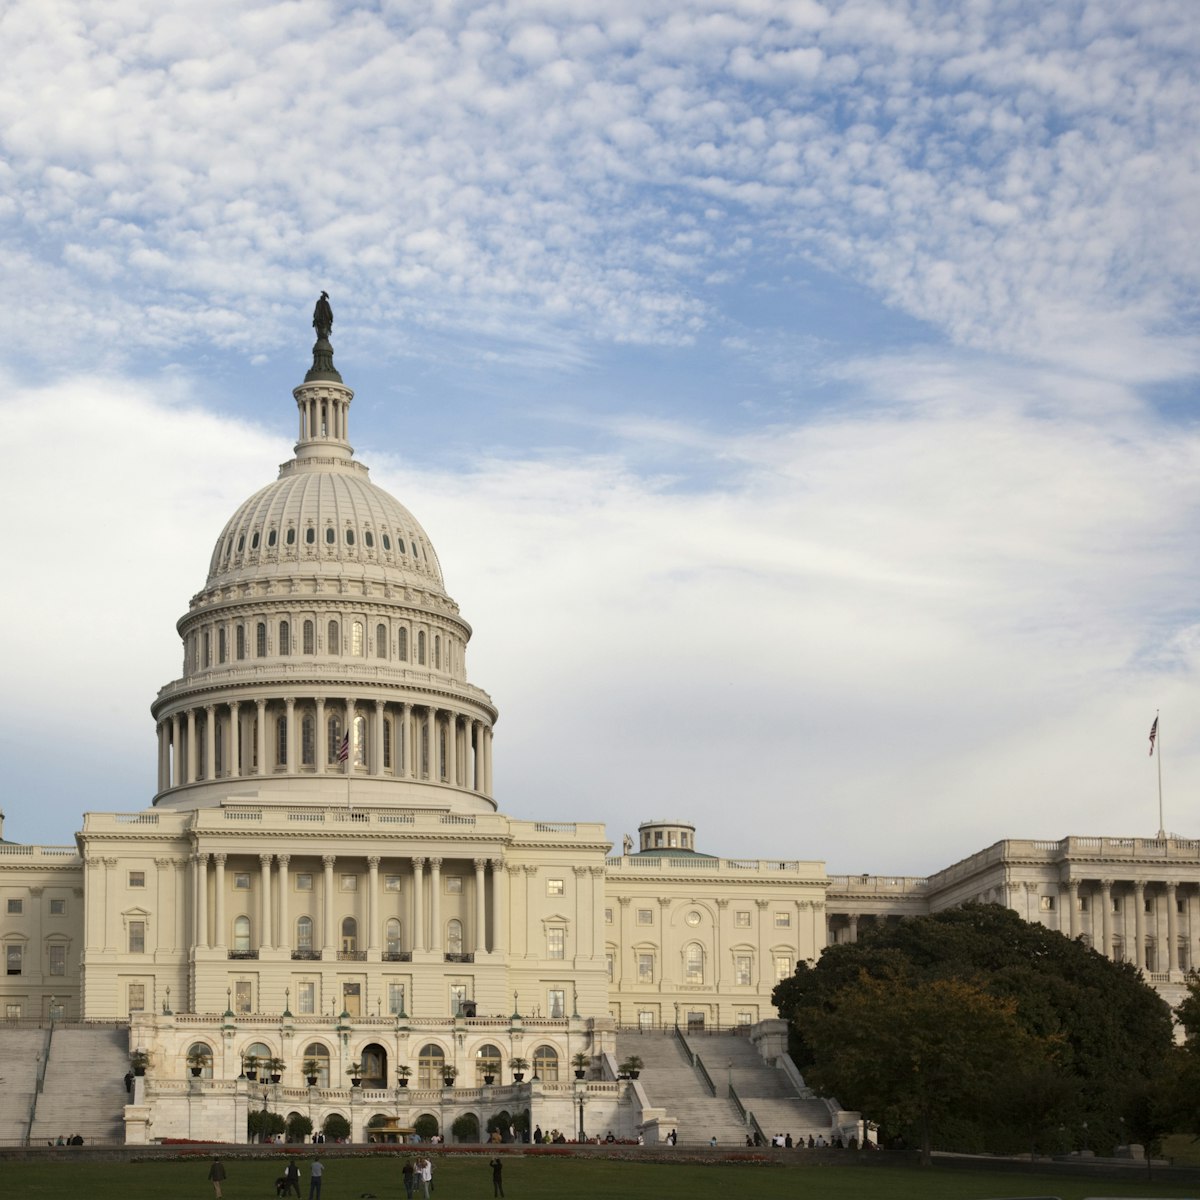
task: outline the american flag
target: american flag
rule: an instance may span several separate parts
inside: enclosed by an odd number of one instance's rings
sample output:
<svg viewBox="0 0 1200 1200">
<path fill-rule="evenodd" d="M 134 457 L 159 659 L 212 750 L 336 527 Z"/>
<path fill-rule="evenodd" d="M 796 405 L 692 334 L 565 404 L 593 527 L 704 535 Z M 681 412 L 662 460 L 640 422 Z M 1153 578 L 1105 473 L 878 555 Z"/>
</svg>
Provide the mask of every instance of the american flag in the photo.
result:
<svg viewBox="0 0 1200 1200">
<path fill-rule="evenodd" d="M 348 733 L 343 737 L 338 750 L 338 762 L 343 763 L 347 761 L 349 757 L 349 735 Z"/>
<path fill-rule="evenodd" d="M 1151 727 L 1149 735 L 1149 755 L 1153 756 L 1157 736 L 1158 716 L 1156 715 Z"/>
</svg>

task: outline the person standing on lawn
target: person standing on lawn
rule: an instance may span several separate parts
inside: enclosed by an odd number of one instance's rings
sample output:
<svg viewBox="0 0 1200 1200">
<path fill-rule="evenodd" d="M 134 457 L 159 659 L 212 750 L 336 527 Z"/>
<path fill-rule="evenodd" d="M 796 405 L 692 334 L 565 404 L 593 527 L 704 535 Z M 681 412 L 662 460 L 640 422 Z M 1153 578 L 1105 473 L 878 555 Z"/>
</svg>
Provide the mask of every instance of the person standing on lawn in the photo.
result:
<svg viewBox="0 0 1200 1200">
<path fill-rule="evenodd" d="M 490 1165 L 492 1171 L 493 1191 L 494 1197 L 505 1197 L 502 1178 L 503 1164 L 500 1158 L 496 1157 L 491 1160 Z"/>
<path fill-rule="evenodd" d="M 215 1200 L 221 1200 L 222 1196 L 222 1185 L 226 1178 L 226 1172 L 220 1157 L 214 1157 L 213 1161 L 208 1174 L 208 1178 L 213 1184 L 215 1196 Z"/>
</svg>

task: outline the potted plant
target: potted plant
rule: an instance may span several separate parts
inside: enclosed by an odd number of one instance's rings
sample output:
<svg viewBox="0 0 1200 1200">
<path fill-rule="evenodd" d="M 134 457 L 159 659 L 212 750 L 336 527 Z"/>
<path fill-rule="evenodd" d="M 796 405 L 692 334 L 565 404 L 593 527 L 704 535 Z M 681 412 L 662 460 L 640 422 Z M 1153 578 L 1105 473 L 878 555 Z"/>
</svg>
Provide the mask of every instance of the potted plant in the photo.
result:
<svg viewBox="0 0 1200 1200">
<path fill-rule="evenodd" d="M 211 1064 L 211 1055 L 208 1050 L 197 1047 L 189 1052 L 186 1060 L 193 1077 L 199 1077 L 205 1068 Z"/>
<path fill-rule="evenodd" d="M 630 1079 L 637 1079 L 644 1064 L 642 1059 L 635 1055 L 629 1055 L 620 1066 L 619 1071 Z"/>
<path fill-rule="evenodd" d="M 351 1078 L 351 1085 L 353 1089 L 361 1086 L 362 1066 L 361 1062 L 356 1061 L 347 1068 L 347 1073 Z"/>
<path fill-rule="evenodd" d="M 149 1056 L 147 1052 L 139 1049 L 131 1053 L 130 1060 L 131 1068 L 135 1076 L 144 1076 L 149 1063 Z"/>
<path fill-rule="evenodd" d="M 265 1069 L 269 1074 L 271 1083 L 279 1083 L 282 1075 L 286 1069 L 286 1061 L 276 1055 L 268 1059 L 264 1065 Z"/>
<path fill-rule="evenodd" d="M 248 1081 L 253 1081 L 257 1080 L 258 1060 L 255 1054 L 244 1055 L 242 1060 L 243 1066 L 243 1072 Z"/>
<path fill-rule="evenodd" d="M 316 1086 L 321 1066 L 319 1060 L 314 1057 L 309 1057 L 304 1060 L 303 1065 L 307 1085 L 310 1087 Z"/>
<path fill-rule="evenodd" d="M 512 1071 L 514 1082 L 521 1083 L 524 1078 L 524 1072 L 529 1069 L 529 1061 L 522 1057 L 514 1057 L 510 1059 L 510 1067 Z"/>
<path fill-rule="evenodd" d="M 445 1087 L 453 1087 L 457 1074 L 457 1068 L 452 1065 L 447 1064 L 443 1069 L 443 1079 Z"/>
<path fill-rule="evenodd" d="M 495 1074 L 490 1072 L 483 1075 L 483 1081 L 486 1086 L 490 1086 L 494 1084 L 495 1078 Z"/>
<path fill-rule="evenodd" d="M 584 1078 L 591 1061 L 590 1056 L 584 1052 L 580 1051 L 574 1055 L 572 1060 L 575 1071 L 575 1078 L 580 1080 Z"/>
<path fill-rule="evenodd" d="M 402 1064 L 395 1068 L 397 1086 L 401 1088 L 407 1088 L 412 1069 L 408 1065 Z"/>
</svg>

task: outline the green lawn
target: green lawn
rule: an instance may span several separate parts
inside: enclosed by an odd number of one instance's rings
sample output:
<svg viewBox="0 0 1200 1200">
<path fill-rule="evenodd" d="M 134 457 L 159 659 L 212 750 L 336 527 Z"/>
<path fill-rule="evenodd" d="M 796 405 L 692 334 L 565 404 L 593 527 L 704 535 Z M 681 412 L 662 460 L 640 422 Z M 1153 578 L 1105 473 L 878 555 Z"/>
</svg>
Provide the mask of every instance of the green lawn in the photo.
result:
<svg viewBox="0 0 1200 1200">
<path fill-rule="evenodd" d="M 1197 1197 L 1200 1189 L 1134 1181 L 1119 1183 L 1096 1178 L 1068 1179 L 1021 1173 L 986 1173 L 945 1168 L 784 1167 L 752 1164 L 717 1165 L 608 1162 L 589 1159 L 523 1157 L 505 1156 L 504 1178 L 508 1200 L 696 1200 L 697 1196 L 723 1200 L 982 1200 L 994 1197 L 1058 1197 L 1062 1200 L 1083 1200 L 1092 1196 Z M 21 1200 L 211 1200 L 213 1190 L 207 1180 L 208 1158 L 191 1161 L 131 1163 L 2 1162 L 0 1172 L 4 1195 Z M 403 1200 L 399 1159 L 328 1158 L 322 1200 L 359 1200 L 366 1192 L 381 1200 Z M 486 1155 L 434 1157 L 435 1200 L 486 1200 L 493 1195 Z M 228 1160 L 224 1200 L 272 1200 L 282 1160 Z M 307 1198 L 307 1169 L 302 1160 L 302 1196 Z"/>
</svg>

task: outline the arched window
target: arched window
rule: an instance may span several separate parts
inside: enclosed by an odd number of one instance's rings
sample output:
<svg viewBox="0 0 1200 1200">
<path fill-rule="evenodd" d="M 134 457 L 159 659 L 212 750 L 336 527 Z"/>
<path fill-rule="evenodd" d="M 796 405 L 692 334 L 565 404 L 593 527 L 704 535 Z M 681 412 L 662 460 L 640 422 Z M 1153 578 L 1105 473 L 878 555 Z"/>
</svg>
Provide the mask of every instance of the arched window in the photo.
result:
<svg viewBox="0 0 1200 1200">
<path fill-rule="evenodd" d="M 287 764 L 287 721 L 286 716 L 279 716 L 276 720 L 276 765 L 280 768 L 285 768 Z"/>
<path fill-rule="evenodd" d="M 345 539 L 347 546 L 353 546 L 355 543 L 355 534 L 353 529 L 347 528 L 345 531 Z"/>
<path fill-rule="evenodd" d="M 341 716 L 335 713 L 329 716 L 327 722 L 327 765 L 337 764 L 343 733 L 343 724 Z"/>
<path fill-rule="evenodd" d="M 448 921 L 446 928 L 446 944 L 447 952 L 451 954 L 461 954 L 463 950 L 463 935 L 462 922 L 456 918 Z"/>
<path fill-rule="evenodd" d="M 543 1044 L 535 1049 L 532 1060 L 534 1075 L 538 1076 L 544 1082 L 557 1082 L 559 1075 L 559 1059 L 557 1051 L 551 1045 Z"/>
<path fill-rule="evenodd" d="M 387 627 L 381 623 L 376 626 L 375 647 L 375 656 L 382 659 L 387 658 Z"/>
<path fill-rule="evenodd" d="M 365 768 L 367 764 L 367 724 L 365 716 L 356 714 L 353 724 L 353 733 L 352 760 L 355 767 Z"/>
<path fill-rule="evenodd" d="M 408 661 L 408 633 L 407 628 L 401 627 L 398 631 L 397 651 L 399 660 L 404 661 Z"/>
<path fill-rule="evenodd" d="M 398 956 L 401 952 L 401 922 L 395 918 L 390 918 L 385 925 L 385 953 L 390 956 Z"/>
<path fill-rule="evenodd" d="M 439 777 L 442 782 L 448 782 L 449 725 L 438 722 L 436 727 L 438 740 L 439 762 Z"/>
<path fill-rule="evenodd" d="M 355 953 L 357 949 L 357 923 L 354 917 L 345 917 L 341 924 L 341 949 L 343 953 Z"/>
<path fill-rule="evenodd" d="M 310 655 L 315 653 L 315 633 L 314 622 L 311 620 L 305 620 L 303 624 L 303 654 Z"/>
<path fill-rule="evenodd" d="M 314 528 L 310 527 L 305 530 L 305 538 L 306 544 L 311 545 L 315 544 L 316 538 L 316 532 Z"/>
<path fill-rule="evenodd" d="M 301 722 L 301 766 L 314 767 L 316 761 L 315 738 L 315 717 L 312 712 L 306 712 L 303 716 Z"/>
<path fill-rule="evenodd" d="M 382 724 L 383 742 L 383 769 L 392 769 L 392 723 L 391 719 L 385 717 Z"/>
<path fill-rule="evenodd" d="M 704 949 L 701 944 L 693 942 L 685 948 L 684 963 L 685 982 L 689 984 L 704 984 Z"/>
<path fill-rule="evenodd" d="M 242 1053 L 243 1062 L 248 1069 L 256 1069 L 259 1073 L 261 1079 L 265 1082 L 269 1073 L 267 1065 L 274 1055 L 270 1047 L 263 1042 L 256 1042 L 248 1046 Z"/>
<path fill-rule="evenodd" d="M 256 629 L 256 657 L 262 658 L 267 656 L 267 628 L 265 622 L 258 622 Z"/>
<path fill-rule="evenodd" d="M 251 925 L 249 916 L 237 916 L 233 924 L 233 943 L 232 950 L 237 951 L 248 951 L 252 948 L 250 942 L 251 934 Z"/>
<path fill-rule="evenodd" d="M 326 527 L 325 536 L 326 543 L 331 546 L 335 544 L 336 538 L 336 533 L 333 526 Z"/>
<path fill-rule="evenodd" d="M 335 620 L 329 620 L 327 627 L 327 654 L 334 655 L 340 654 L 341 648 L 338 622 Z"/>
<path fill-rule="evenodd" d="M 441 640 L 440 635 L 435 635 L 434 640 L 434 665 L 435 669 L 441 669 Z"/>
<path fill-rule="evenodd" d="M 351 652 L 354 657 L 361 657 L 364 653 L 364 627 L 361 621 L 353 621 L 351 629 Z"/>
<path fill-rule="evenodd" d="M 218 628 L 218 663 L 221 664 L 225 663 L 227 656 L 227 633 L 226 629 L 223 625 Z"/>
<path fill-rule="evenodd" d="M 475 1086 L 483 1086 L 484 1076 L 496 1077 L 500 1074 L 501 1062 L 501 1053 L 498 1047 L 492 1044 L 485 1044 L 477 1049 L 475 1057 Z"/>
<path fill-rule="evenodd" d="M 419 665 L 425 665 L 426 661 L 426 635 L 424 631 L 419 631 L 417 635 L 417 661 Z"/>
<path fill-rule="evenodd" d="M 236 656 L 237 660 L 244 660 L 246 656 L 246 648 L 245 629 L 243 625 L 239 624 L 235 628 L 236 651 Z"/>
<path fill-rule="evenodd" d="M 286 536 L 285 540 L 287 545 L 290 546 L 294 545 L 296 540 L 296 530 L 293 528 L 289 528 L 286 532 Z"/>
<path fill-rule="evenodd" d="M 317 1087 L 328 1088 L 330 1075 L 329 1069 L 330 1063 L 330 1056 L 328 1048 L 319 1043 L 311 1043 L 305 1049 L 303 1055 L 303 1064 L 306 1075 L 315 1075 Z"/>
<path fill-rule="evenodd" d="M 418 1058 L 418 1088 L 441 1088 L 443 1080 L 443 1071 L 445 1064 L 445 1055 L 442 1048 L 432 1043 L 427 1043 L 421 1048 Z"/>
<path fill-rule="evenodd" d="M 192 1068 L 200 1067 L 199 1077 L 209 1079 L 213 1078 L 213 1055 L 212 1048 L 205 1042 L 195 1042 L 188 1047 L 187 1054 L 188 1065 Z"/>
<path fill-rule="evenodd" d="M 290 655 L 291 651 L 290 642 L 290 626 L 288 621 L 285 620 L 280 622 L 279 629 L 279 654 L 282 656 Z"/>
<path fill-rule="evenodd" d="M 314 954 L 313 935 L 314 927 L 312 918 L 308 916 L 300 916 L 296 922 L 295 944 L 296 952 L 307 954 Z"/>
</svg>

